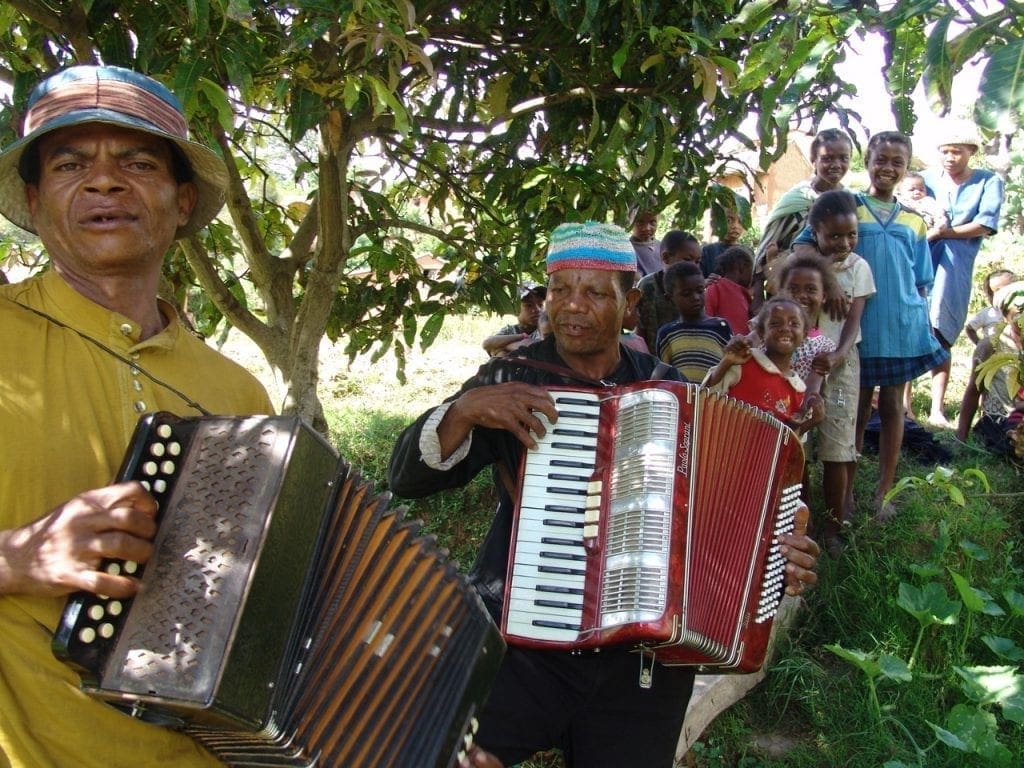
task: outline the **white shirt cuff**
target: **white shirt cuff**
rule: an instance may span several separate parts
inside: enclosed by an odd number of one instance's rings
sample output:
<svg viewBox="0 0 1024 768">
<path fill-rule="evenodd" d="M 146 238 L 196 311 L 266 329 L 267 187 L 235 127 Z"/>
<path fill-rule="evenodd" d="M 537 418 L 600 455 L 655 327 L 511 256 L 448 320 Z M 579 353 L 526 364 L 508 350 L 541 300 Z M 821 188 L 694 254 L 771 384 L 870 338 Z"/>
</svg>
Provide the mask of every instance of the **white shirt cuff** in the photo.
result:
<svg viewBox="0 0 1024 768">
<path fill-rule="evenodd" d="M 453 402 L 440 404 L 428 417 L 420 434 L 419 447 L 423 461 L 430 468 L 439 471 L 447 471 L 459 463 L 467 456 L 471 446 L 472 438 L 472 431 L 466 438 L 446 460 L 441 459 L 441 448 L 437 428 Z"/>
</svg>

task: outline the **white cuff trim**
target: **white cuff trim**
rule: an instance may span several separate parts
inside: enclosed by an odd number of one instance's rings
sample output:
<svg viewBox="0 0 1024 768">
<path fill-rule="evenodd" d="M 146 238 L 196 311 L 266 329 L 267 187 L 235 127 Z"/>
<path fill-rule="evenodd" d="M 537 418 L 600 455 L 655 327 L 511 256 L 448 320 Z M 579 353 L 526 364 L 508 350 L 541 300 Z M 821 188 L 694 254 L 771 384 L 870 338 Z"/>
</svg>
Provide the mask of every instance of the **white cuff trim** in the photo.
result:
<svg viewBox="0 0 1024 768">
<path fill-rule="evenodd" d="M 472 431 L 467 437 L 445 461 L 441 459 L 441 448 L 437 428 L 453 402 L 448 402 L 440 405 L 429 415 L 420 434 L 419 447 L 423 461 L 430 468 L 439 471 L 447 471 L 459 463 L 467 456 L 471 446 L 472 438 Z"/>
</svg>

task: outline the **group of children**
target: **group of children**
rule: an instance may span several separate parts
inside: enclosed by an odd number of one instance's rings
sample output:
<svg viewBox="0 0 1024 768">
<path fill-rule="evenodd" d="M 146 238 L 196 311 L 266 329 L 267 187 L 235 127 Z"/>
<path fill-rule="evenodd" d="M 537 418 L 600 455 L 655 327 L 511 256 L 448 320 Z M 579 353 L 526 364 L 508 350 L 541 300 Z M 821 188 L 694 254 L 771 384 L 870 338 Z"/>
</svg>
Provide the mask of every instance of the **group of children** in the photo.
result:
<svg viewBox="0 0 1024 768">
<path fill-rule="evenodd" d="M 885 497 L 894 484 L 904 429 L 903 394 L 907 383 L 944 362 L 949 353 L 932 335 L 926 294 L 935 277 L 927 239 L 933 213 L 913 182 L 900 187 L 909 170 L 912 150 L 909 138 L 895 131 L 876 133 L 868 143 L 865 160 L 869 181 L 867 193 L 853 193 L 840 189 L 817 190 L 802 232 L 793 240 L 790 254 L 772 274 L 772 296 L 752 312 L 750 288 L 754 269 L 754 251 L 733 241 L 719 246 L 710 275 L 706 250 L 688 233 L 673 229 L 660 240 L 661 270 L 649 269 L 639 282 L 638 314 L 628 320 L 639 332 L 623 337 L 677 368 L 688 380 L 719 389 L 773 413 L 803 435 L 815 427 L 814 454 L 822 463 L 822 483 L 826 514 L 819 533 L 829 554 L 838 558 L 844 548 L 843 525 L 854 513 L 853 483 L 868 419 L 876 408 L 881 424 L 878 449 L 879 477 L 873 501 L 876 520 L 883 523 L 896 513 Z M 1015 319 L 1024 308 L 1024 284 L 1010 274 L 993 276 L 998 320 Z M 1010 321 L 1004 334 L 982 338 L 986 355 L 1005 348 L 1022 349 L 1016 324 Z M 983 394 L 974 384 L 973 378 L 961 414 L 960 438 L 964 438 Z M 1016 393 L 1022 404 L 992 403 L 1012 415 L 1024 412 L 1024 391 Z M 653 237 L 653 225 L 645 218 L 640 235 Z"/>
<path fill-rule="evenodd" d="M 907 137 L 894 131 L 876 134 L 868 144 L 865 162 L 869 177 L 869 191 L 855 194 L 839 189 L 818 193 L 809 211 L 804 229 L 794 240 L 791 254 L 772 275 L 773 294 L 748 321 L 749 304 L 741 299 L 750 283 L 752 260 L 722 251 L 716 269 L 718 276 L 706 281 L 699 269 L 684 263 L 667 266 L 663 279 L 665 294 L 675 305 L 679 317 L 659 327 L 651 352 L 680 369 L 688 378 L 725 391 L 776 414 L 803 434 L 816 426 L 814 452 L 822 464 L 823 492 L 827 513 L 820 534 L 829 553 L 837 557 L 843 548 L 843 523 L 854 513 L 853 484 L 867 420 L 876 407 L 882 424 L 879 442 L 879 478 L 873 501 L 876 519 L 883 523 L 895 513 L 885 496 L 894 484 L 903 433 L 902 395 L 905 383 L 933 368 L 948 354 L 931 335 L 926 297 L 933 275 L 924 220 L 897 203 L 896 192 L 911 163 L 911 144 Z"/>
</svg>

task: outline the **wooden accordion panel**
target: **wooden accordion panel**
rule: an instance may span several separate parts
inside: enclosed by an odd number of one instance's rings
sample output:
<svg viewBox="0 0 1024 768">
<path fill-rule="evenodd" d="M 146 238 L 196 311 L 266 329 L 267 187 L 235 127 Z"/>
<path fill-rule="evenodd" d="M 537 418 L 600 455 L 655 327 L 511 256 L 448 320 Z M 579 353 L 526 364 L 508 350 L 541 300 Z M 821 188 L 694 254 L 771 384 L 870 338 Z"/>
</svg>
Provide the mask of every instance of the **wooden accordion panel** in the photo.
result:
<svg viewBox="0 0 1024 768">
<path fill-rule="evenodd" d="M 330 766 L 450 766 L 456 764 L 475 732 L 475 713 L 497 671 L 504 645 L 480 600 L 415 521 L 408 520 L 345 465 L 327 443 L 295 417 L 183 418 L 155 413 L 141 420 L 117 480 L 141 480 L 161 507 L 154 556 L 144 565 L 112 561 L 105 567 L 138 574 L 143 587 L 133 600 L 118 601 L 82 592 L 70 597 L 54 640 L 54 653 L 81 672 L 84 690 L 146 719 L 185 730 L 229 765 Z"/>
<path fill-rule="evenodd" d="M 653 649 L 658 661 L 746 671 L 757 669 L 763 662 L 774 616 L 783 595 L 784 562 L 776 542 L 779 534 L 792 532 L 799 499 L 804 454 L 797 435 L 771 415 L 723 395 L 678 382 L 652 381 L 603 389 L 550 388 L 560 419 L 523 459 L 501 630 L 509 643 L 533 647 L 583 649 L 625 644 Z"/>
</svg>

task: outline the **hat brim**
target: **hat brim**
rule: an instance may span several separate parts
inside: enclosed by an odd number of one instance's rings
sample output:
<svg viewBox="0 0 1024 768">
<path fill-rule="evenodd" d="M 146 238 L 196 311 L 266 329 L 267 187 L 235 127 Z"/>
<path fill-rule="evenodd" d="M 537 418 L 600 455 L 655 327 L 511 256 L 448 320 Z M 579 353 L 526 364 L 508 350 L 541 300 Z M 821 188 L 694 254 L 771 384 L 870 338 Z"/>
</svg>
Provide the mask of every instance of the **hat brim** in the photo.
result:
<svg viewBox="0 0 1024 768">
<path fill-rule="evenodd" d="M 196 203 L 187 222 L 176 230 L 175 238 L 180 239 L 196 233 L 212 221 L 224 205 L 228 179 L 224 161 L 208 147 L 162 131 L 145 121 L 122 113 L 103 109 L 86 109 L 75 111 L 49 121 L 43 127 L 12 143 L 0 155 L 0 214 L 24 230 L 37 235 L 28 206 L 24 183 L 19 173 L 19 164 L 25 151 L 33 142 L 53 131 L 78 125 L 100 123 L 132 129 L 163 138 L 175 145 L 189 162 L 193 173 L 192 181 L 197 191 Z"/>
</svg>

